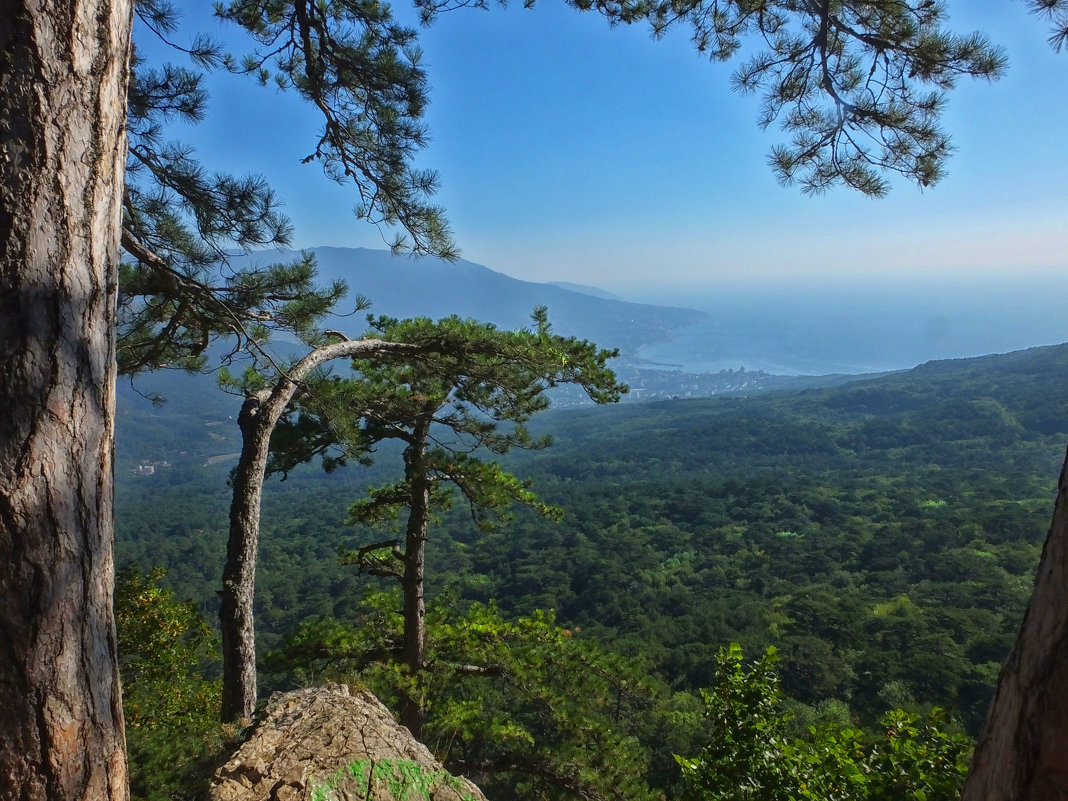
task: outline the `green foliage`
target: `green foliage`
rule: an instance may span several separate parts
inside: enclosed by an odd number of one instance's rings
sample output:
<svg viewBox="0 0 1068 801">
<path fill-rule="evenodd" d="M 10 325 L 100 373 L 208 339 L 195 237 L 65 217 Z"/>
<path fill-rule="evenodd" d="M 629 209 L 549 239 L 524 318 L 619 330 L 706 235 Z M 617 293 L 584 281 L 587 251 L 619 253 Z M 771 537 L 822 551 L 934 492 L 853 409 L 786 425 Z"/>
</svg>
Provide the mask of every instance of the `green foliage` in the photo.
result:
<svg viewBox="0 0 1068 801">
<path fill-rule="evenodd" d="M 159 586 L 164 572 L 156 569 L 147 576 L 130 569 L 117 578 L 115 604 L 132 797 L 152 801 L 200 798 L 200 789 L 214 768 L 228 734 L 216 721 L 221 690 L 219 681 L 205 678 L 217 660 L 215 637 L 193 604 L 174 601 L 173 593 Z"/>
<path fill-rule="evenodd" d="M 647 736 L 657 698 L 655 686 L 639 662 L 627 661 L 596 647 L 572 630 L 558 627 L 552 614 L 541 612 L 513 621 L 504 620 L 495 607 L 475 605 L 464 616 L 450 616 L 438 623 L 440 642 L 430 659 L 442 669 L 431 677 L 427 690 L 433 714 L 427 733 L 446 763 L 494 774 L 511 774 L 516 793 L 529 798 L 652 798 L 648 783 L 652 745 Z"/>
<path fill-rule="evenodd" d="M 887 713 L 882 721 L 886 738 L 875 745 L 869 758 L 868 798 L 928 801 L 957 799 L 967 773 L 971 749 L 965 738 L 947 731 L 947 715 L 942 709 L 934 709 L 926 717 L 895 709 Z"/>
<path fill-rule="evenodd" d="M 430 801 L 435 791 L 444 786 L 458 791 L 463 785 L 444 770 L 428 771 L 418 764 L 407 760 L 359 760 L 341 768 L 325 782 L 312 788 L 311 801 L 327 801 L 335 796 L 337 787 L 356 784 L 359 797 L 372 801 Z M 470 794 L 465 793 L 461 796 L 464 801 L 475 801 Z"/>
<path fill-rule="evenodd" d="M 710 741 L 697 759 L 680 761 L 689 786 L 700 797 L 711 799 L 745 798 L 757 795 L 757 788 L 781 787 L 785 765 L 782 756 L 784 721 L 777 713 L 782 702 L 775 665 L 775 649 L 770 649 L 749 670 L 743 669 L 741 647 L 733 642 L 728 649 L 719 652 L 715 686 L 710 691 L 702 691 Z"/>
<path fill-rule="evenodd" d="M 497 463 L 487 463 L 463 453 L 453 453 L 443 447 L 426 452 L 422 461 L 423 469 L 436 478 L 431 490 L 431 507 L 442 511 L 451 508 L 453 496 L 445 482 L 453 482 L 460 488 L 479 526 L 484 529 L 490 529 L 504 521 L 503 511 L 513 502 L 532 508 L 545 517 L 559 519 L 562 514 L 560 510 L 538 501 L 537 496 L 529 489 L 530 483 L 505 472 Z M 400 509 L 408 505 L 411 495 L 410 482 L 406 480 L 389 485 L 369 488 L 367 497 L 351 506 L 349 512 L 349 523 L 376 527 L 396 518 Z M 363 558 L 348 552 L 346 563 L 358 563 Z"/>
<path fill-rule="evenodd" d="M 352 185 L 361 200 L 356 214 L 378 225 L 400 229 L 393 248 L 455 258 L 457 254 L 441 209 L 427 202 L 436 189 L 436 175 L 413 167 L 414 156 L 427 142 L 421 119 L 426 105 L 426 79 L 413 31 L 396 23 L 388 6 L 339 0 L 312 8 L 303 4 L 234 2 L 218 5 L 217 18 L 239 25 L 252 38 L 253 48 L 242 60 L 226 53 L 209 36 L 197 35 L 189 49 L 172 44 L 179 26 L 179 10 L 164 0 L 144 0 L 135 6 L 143 27 L 169 45 L 189 66 L 151 66 L 135 50 L 128 98 L 128 150 L 122 245 L 127 257 L 120 274 L 118 359 L 121 372 L 133 373 L 170 366 L 202 370 L 208 345 L 221 338 L 233 348 L 262 356 L 265 341 L 273 331 L 288 331 L 313 344 L 323 341 L 315 325 L 347 291 L 342 282 L 316 287 L 314 259 L 307 253 L 289 263 L 257 264 L 232 252 L 288 244 L 293 233 L 279 201 L 262 176 L 238 176 L 206 170 L 189 147 L 165 137 L 171 123 L 197 124 L 203 118 L 208 97 L 204 85 L 204 71 L 221 67 L 266 82 L 273 70 L 277 87 L 294 92 L 323 115 L 324 132 L 305 160 L 320 162 L 328 179 Z"/>
<path fill-rule="evenodd" d="M 351 508 L 352 521 L 372 525 L 395 516 L 400 507 L 409 505 L 416 483 L 432 485 L 432 506 L 446 508 L 450 499 L 443 485 L 457 486 L 480 523 L 484 525 L 514 501 L 553 517 L 559 512 L 539 502 L 526 483 L 501 469 L 498 464 L 480 460 L 478 450 L 503 455 L 514 448 L 541 449 L 551 444 L 548 436 L 533 438 L 525 425 L 532 416 L 550 406 L 546 390 L 562 384 L 577 384 L 599 403 L 615 402 L 626 389 L 605 365 L 617 352 L 599 349 L 587 341 L 552 334 L 544 307 L 534 311 L 535 330 L 501 331 L 491 324 L 451 317 L 435 322 L 425 318 L 400 321 L 389 318 L 371 318 L 372 332 L 388 341 L 433 345 L 433 351 L 400 363 L 353 361 L 356 378 L 346 381 L 350 406 L 361 418 L 360 434 L 368 443 L 397 438 L 406 445 L 404 480 L 373 490 L 368 498 Z M 322 430 L 334 425 L 332 420 L 323 419 Z"/>
<path fill-rule="evenodd" d="M 149 721 L 165 719 L 199 725 L 211 719 L 210 703 L 214 685 L 201 681 L 202 670 L 212 657 L 215 645 L 212 632 L 193 604 L 174 601 L 173 593 L 158 584 L 164 575 L 163 569 L 156 569 L 146 576 L 135 570 L 124 571 L 117 579 L 115 602 L 117 626 L 120 636 L 120 653 L 125 697 L 124 712 L 127 725 L 135 728 Z"/>
<path fill-rule="evenodd" d="M 752 665 L 744 666 L 741 646 L 735 643 L 719 651 L 714 687 L 704 693 L 709 740 L 698 756 L 691 758 L 677 757 L 686 781 L 686 797 L 698 801 L 849 801 L 896 799 L 915 801 L 952 801 L 960 796 L 971 746 L 964 736 L 948 732 L 946 714 L 937 708 L 924 717 L 897 709 L 886 714 L 880 723 L 884 734 L 875 737 L 855 728 L 840 729 L 831 725 L 811 726 L 804 737 L 790 737 L 790 717 L 785 711 L 776 668 L 776 650 L 770 649 Z"/>
<path fill-rule="evenodd" d="M 268 662 L 275 670 L 293 671 L 298 681 L 344 680 L 365 682 L 378 696 L 395 705 L 417 693 L 428 714 L 423 739 L 450 771 L 478 777 L 478 783 L 489 796 L 524 798 L 652 798 L 651 780 L 666 781 L 665 776 L 656 776 L 655 736 L 673 726 L 677 741 L 692 743 L 679 730 L 694 729 L 698 717 L 670 698 L 638 662 L 612 655 L 572 630 L 557 626 L 552 615 L 543 612 L 508 622 L 493 605 L 474 605 L 461 615 L 437 602 L 428 608 L 427 664 L 417 677 L 392 657 L 400 647 L 401 618 L 395 593 L 371 594 L 351 626 L 330 618 L 307 621 Z"/>
</svg>

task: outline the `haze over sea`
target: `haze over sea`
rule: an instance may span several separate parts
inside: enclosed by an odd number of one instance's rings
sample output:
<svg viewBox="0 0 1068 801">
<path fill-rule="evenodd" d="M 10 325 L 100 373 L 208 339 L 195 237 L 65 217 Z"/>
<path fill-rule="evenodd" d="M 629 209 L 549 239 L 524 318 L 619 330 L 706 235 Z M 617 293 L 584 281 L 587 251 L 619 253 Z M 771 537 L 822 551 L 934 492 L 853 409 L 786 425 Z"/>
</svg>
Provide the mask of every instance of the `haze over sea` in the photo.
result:
<svg viewBox="0 0 1068 801">
<path fill-rule="evenodd" d="M 1015 275 L 1008 271 L 998 276 L 961 274 L 953 278 L 910 275 L 875 281 L 852 278 L 831 285 L 825 279 L 818 284 L 796 281 L 745 285 L 734 283 L 719 289 L 654 289 L 628 294 L 627 299 L 689 307 L 707 311 L 709 318 L 681 331 L 673 340 L 644 347 L 639 355 L 653 366 L 696 372 L 713 372 L 738 367 L 781 375 L 876 372 L 909 368 L 930 360 L 976 356 L 1068 341 L 1068 273 L 1051 271 Z"/>
</svg>

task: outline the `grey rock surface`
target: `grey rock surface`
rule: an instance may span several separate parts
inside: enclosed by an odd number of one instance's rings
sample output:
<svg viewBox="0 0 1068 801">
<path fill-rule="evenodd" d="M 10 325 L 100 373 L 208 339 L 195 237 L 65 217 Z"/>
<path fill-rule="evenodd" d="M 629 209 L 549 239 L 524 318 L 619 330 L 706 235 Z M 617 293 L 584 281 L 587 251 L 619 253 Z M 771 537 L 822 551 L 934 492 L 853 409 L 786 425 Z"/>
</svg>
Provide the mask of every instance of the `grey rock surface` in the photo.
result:
<svg viewBox="0 0 1068 801">
<path fill-rule="evenodd" d="M 209 792 L 210 801 L 408 801 L 487 801 L 479 789 L 466 778 L 450 776 L 424 745 L 415 740 L 374 696 L 366 692 L 350 692 L 348 687 L 337 685 L 273 694 L 248 739 L 225 765 L 216 770 Z"/>
</svg>

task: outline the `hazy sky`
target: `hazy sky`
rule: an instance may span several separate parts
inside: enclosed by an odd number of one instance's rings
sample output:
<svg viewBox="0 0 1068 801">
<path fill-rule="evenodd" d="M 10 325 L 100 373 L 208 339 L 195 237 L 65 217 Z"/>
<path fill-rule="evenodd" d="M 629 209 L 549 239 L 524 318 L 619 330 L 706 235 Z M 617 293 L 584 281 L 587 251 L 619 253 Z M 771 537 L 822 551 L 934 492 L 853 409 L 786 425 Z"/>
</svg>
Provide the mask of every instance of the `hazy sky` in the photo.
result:
<svg viewBox="0 0 1068 801">
<path fill-rule="evenodd" d="M 443 184 L 437 200 L 444 205 L 465 258 L 527 280 L 564 280 L 632 291 L 644 286 L 705 287 L 788 274 L 808 281 L 834 283 L 924 275 L 969 282 L 991 272 L 1006 278 L 1068 275 L 1068 55 L 1049 52 L 1044 25 L 1013 0 L 950 0 L 953 29 L 986 31 L 1009 52 L 1010 72 L 998 83 L 963 81 L 952 94 L 946 122 L 958 150 L 941 185 L 923 192 L 898 178 L 888 198 L 875 201 L 843 189 L 815 199 L 778 185 L 766 163 L 767 151 L 785 136 L 755 125 L 760 99 L 729 91 L 732 66 L 704 61 L 681 33 L 653 42 L 643 29 L 609 29 L 602 18 L 543 1 L 536 9 L 463 10 L 446 14 L 420 35 L 433 90 L 428 120 L 434 138 L 418 164 L 438 170 Z M 384 246 L 380 233 L 353 218 L 354 192 L 326 181 L 316 167 L 298 163 L 311 149 L 318 123 L 297 100 L 227 75 L 214 78 L 208 119 L 195 131 L 181 133 L 210 165 L 267 175 L 296 225 L 296 246 Z M 188 23 L 204 19 L 206 4 L 184 0 Z"/>
</svg>

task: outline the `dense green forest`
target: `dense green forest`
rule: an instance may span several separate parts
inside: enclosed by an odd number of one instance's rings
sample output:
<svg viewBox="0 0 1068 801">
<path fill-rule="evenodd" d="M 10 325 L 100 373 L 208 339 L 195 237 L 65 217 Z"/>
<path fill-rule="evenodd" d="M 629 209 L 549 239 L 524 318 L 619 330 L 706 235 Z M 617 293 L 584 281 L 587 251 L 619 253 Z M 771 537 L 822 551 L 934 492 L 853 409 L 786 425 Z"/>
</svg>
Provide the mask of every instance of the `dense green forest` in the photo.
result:
<svg viewBox="0 0 1068 801">
<path fill-rule="evenodd" d="M 542 498 L 567 510 L 561 523 L 521 512 L 499 529 L 482 531 L 462 507 L 447 514 L 429 534 L 427 578 L 432 593 L 460 611 L 473 603 L 511 621 L 549 610 L 569 639 L 623 654 L 669 692 L 688 693 L 714 685 L 719 649 L 734 641 L 752 656 L 776 647 L 783 691 L 789 699 L 816 709 L 841 702 L 854 722 L 873 727 L 886 709 L 945 707 L 966 733 L 976 735 L 1028 598 L 1068 434 L 1068 345 L 982 358 L 930 363 L 908 371 L 831 388 L 736 399 L 685 400 L 543 414 L 534 427 L 556 437 L 551 450 L 508 456 L 505 467 L 531 479 Z M 346 524 L 347 511 L 365 488 L 398 471 L 399 454 L 383 448 L 371 468 L 353 467 L 328 476 L 309 466 L 271 483 L 265 496 L 256 619 L 262 651 L 280 654 L 328 620 L 350 626 L 375 619 L 375 594 L 388 585 L 339 563 L 338 553 L 389 536 Z M 134 454 L 143 436 L 160 467 L 151 475 L 119 474 L 118 547 L 120 565 L 161 566 L 178 598 L 190 598 L 211 621 L 225 545 L 228 466 L 188 458 L 204 438 L 232 436 L 213 408 L 197 422 L 186 406 L 187 424 L 119 431 L 123 449 Z M 273 658 L 267 690 L 315 678 L 317 667 Z"/>
</svg>

